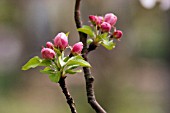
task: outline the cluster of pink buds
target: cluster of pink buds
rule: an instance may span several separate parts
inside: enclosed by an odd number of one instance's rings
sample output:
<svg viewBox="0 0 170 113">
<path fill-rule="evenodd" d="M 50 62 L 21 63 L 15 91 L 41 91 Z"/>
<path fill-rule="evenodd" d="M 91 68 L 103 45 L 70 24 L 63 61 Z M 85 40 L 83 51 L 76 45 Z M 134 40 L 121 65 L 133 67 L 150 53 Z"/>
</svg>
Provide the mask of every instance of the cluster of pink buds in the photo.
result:
<svg viewBox="0 0 170 113">
<path fill-rule="evenodd" d="M 89 18 L 92 23 L 92 24 L 96 26 L 96 25 L 99 26 L 103 23 L 103 17 L 102 16 L 98 16 L 90 15 Z"/>
<path fill-rule="evenodd" d="M 112 28 L 114 29 L 113 32 L 112 34 L 111 32 L 111 37 L 112 37 L 116 39 L 120 39 L 123 34 L 122 31 L 118 30 L 117 31 L 115 25 L 117 21 L 117 16 L 112 13 L 107 13 L 104 17 L 100 16 L 92 15 L 89 16 L 89 18 L 93 26 L 97 27 L 98 30 L 101 30 L 101 32 L 106 32 L 110 33 Z"/>
<path fill-rule="evenodd" d="M 56 53 L 55 53 L 54 49 L 58 49 L 60 51 L 64 51 L 68 46 L 68 38 L 65 33 L 62 32 L 60 33 L 55 37 L 53 41 L 54 41 L 54 45 L 52 42 L 48 42 L 46 43 L 46 47 L 43 47 L 41 51 L 42 56 L 44 59 L 48 59 L 51 60 L 55 58 L 56 57 Z M 81 54 L 81 52 L 83 48 L 83 43 L 81 42 L 77 42 L 79 43 L 74 44 L 72 48 L 71 49 L 71 53 L 72 55 L 76 55 Z"/>
</svg>

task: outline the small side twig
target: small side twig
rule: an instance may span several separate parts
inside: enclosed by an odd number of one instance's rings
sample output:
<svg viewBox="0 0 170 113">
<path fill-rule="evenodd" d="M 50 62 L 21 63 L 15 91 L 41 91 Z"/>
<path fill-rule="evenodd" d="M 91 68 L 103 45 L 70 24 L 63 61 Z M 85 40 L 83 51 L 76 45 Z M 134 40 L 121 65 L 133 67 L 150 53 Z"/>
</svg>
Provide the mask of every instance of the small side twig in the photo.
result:
<svg viewBox="0 0 170 113">
<path fill-rule="evenodd" d="M 59 84 L 66 98 L 68 104 L 70 108 L 72 113 L 77 113 L 74 101 L 69 92 L 66 86 L 65 82 L 65 78 L 62 78 L 62 76 L 59 82 Z"/>
<path fill-rule="evenodd" d="M 85 67 L 83 68 L 84 74 L 84 75 L 86 82 L 86 90 L 87 94 L 88 102 L 91 106 L 96 112 L 97 113 L 106 113 L 106 112 L 99 104 L 96 100 L 94 92 L 94 85 L 93 87 L 94 78 L 91 74 L 91 72 L 90 68 Z M 82 53 L 83 58 L 87 61 L 88 61 L 87 55 L 89 54 L 87 53 L 93 50 L 97 48 L 95 47 L 87 48 L 87 35 L 81 32 L 79 32 L 80 40 L 83 44 L 84 45 Z M 75 16 L 74 14 L 76 26 L 77 28 L 81 28 L 82 26 L 82 24 L 80 16 L 80 4 L 81 0 L 76 0 L 75 9 Z"/>
</svg>

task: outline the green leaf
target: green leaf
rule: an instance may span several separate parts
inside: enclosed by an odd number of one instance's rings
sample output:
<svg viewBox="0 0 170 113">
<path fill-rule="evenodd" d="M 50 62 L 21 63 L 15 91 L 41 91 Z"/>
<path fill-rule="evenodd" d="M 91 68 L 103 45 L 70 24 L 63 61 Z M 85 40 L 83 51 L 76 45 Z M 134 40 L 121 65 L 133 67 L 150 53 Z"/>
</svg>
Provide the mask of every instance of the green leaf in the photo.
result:
<svg viewBox="0 0 170 113">
<path fill-rule="evenodd" d="M 115 42 L 114 44 L 113 40 L 108 41 L 110 40 L 108 39 L 103 39 L 101 44 L 106 48 L 106 49 L 111 50 L 114 48 L 115 48 Z"/>
<path fill-rule="evenodd" d="M 106 39 L 108 35 L 108 33 L 104 33 L 99 36 L 103 39 Z"/>
<path fill-rule="evenodd" d="M 66 64 L 65 63 L 62 59 L 60 55 L 58 58 L 58 61 L 61 67 L 62 67 Z"/>
<path fill-rule="evenodd" d="M 61 57 L 63 60 L 64 56 L 64 51 L 62 51 L 61 53 Z"/>
<path fill-rule="evenodd" d="M 40 70 L 41 73 L 48 74 L 53 74 L 54 73 L 54 69 L 53 71 L 50 67 L 46 67 L 42 70 Z"/>
<path fill-rule="evenodd" d="M 99 35 L 96 37 L 99 41 L 101 41 L 108 38 L 108 33 L 104 33 Z"/>
<path fill-rule="evenodd" d="M 57 54 L 59 56 L 62 54 L 60 50 L 55 47 L 54 46 L 54 50 Z"/>
<path fill-rule="evenodd" d="M 61 73 L 59 72 L 54 73 L 56 74 L 50 74 L 49 77 L 52 82 L 58 83 L 61 77 Z"/>
<path fill-rule="evenodd" d="M 81 70 L 73 70 L 69 69 L 71 70 L 66 70 L 65 73 L 68 74 L 75 74 L 83 71 Z"/>
<path fill-rule="evenodd" d="M 64 57 L 63 60 L 65 62 L 67 62 L 68 61 L 70 57 Z"/>
<path fill-rule="evenodd" d="M 66 35 L 68 37 L 70 32 L 67 32 Z"/>
<path fill-rule="evenodd" d="M 90 44 L 94 41 L 92 39 L 87 39 L 87 44 Z"/>
<path fill-rule="evenodd" d="M 69 59 L 67 63 L 66 61 L 66 66 L 77 65 L 84 67 L 91 67 L 91 65 L 83 59 L 84 58 L 78 55 L 76 56 L 75 56 Z"/>
<path fill-rule="evenodd" d="M 31 68 L 36 68 L 34 67 L 40 66 L 38 65 L 42 62 L 42 58 L 41 60 L 38 56 L 36 56 L 32 58 L 23 66 L 22 65 L 22 70 L 27 70 Z"/>
<path fill-rule="evenodd" d="M 68 60 L 80 59 L 84 59 L 82 56 L 78 55 L 72 57 Z"/>
<path fill-rule="evenodd" d="M 89 35 L 90 37 L 94 38 L 95 36 L 95 34 L 90 26 L 85 25 L 81 28 L 76 29 L 80 32 L 82 32 Z"/>
<path fill-rule="evenodd" d="M 72 66 L 67 66 L 67 69 L 75 69 L 79 67 L 79 65 L 70 65 Z"/>
<path fill-rule="evenodd" d="M 43 61 L 37 66 L 50 66 L 52 64 L 51 60 L 45 59 L 41 60 Z"/>
</svg>

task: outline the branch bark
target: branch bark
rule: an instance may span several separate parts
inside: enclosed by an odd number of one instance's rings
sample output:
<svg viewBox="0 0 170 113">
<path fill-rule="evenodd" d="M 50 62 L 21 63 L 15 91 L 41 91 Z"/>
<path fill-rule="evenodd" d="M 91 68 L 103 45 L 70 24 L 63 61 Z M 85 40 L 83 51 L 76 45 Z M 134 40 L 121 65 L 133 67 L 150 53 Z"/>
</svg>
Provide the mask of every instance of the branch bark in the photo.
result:
<svg viewBox="0 0 170 113">
<path fill-rule="evenodd" d="M 87 94 L 88 102 L 91 106 L 96 112 L 97 113 L 106 113 L 106 112 L 100 105 L 96 100 L 94 92 L 94 88 L 93 84 L 94 82 L 94 78 L 91 74 L 91 72 L 90 68 L 85 67 L 83 68 L 84 74 L 84 75 L 86 82 L 86 90 Z M 77 28 L 81 28 L 82 27 L 82 23 L 80 13 L 80 4 L 81 0 L 76 0 L 75 6 L 75 10 L 74 15 L 76 26 Z M 93 49 L 89 51 L 89 48 L 87 48 L 87 35 L 81 32 L 79 32 L 80 40 L 83 44 L 84 45 L 82 53 L 83 58 L 87 61 L 88 61 L 87 55 L 89 54 L 87 53 L 95 49 L 96 47 Z"/>
<path fill-rule="evenodd" d="M 65 78 L 61 78 L 59 82 L 59 84 L 66 98 L 68 104 L 70 108 L 72 113 L 77 113 L 74 101 L 69 92 L 66 86 L 65 82 Z"/>
</svg>

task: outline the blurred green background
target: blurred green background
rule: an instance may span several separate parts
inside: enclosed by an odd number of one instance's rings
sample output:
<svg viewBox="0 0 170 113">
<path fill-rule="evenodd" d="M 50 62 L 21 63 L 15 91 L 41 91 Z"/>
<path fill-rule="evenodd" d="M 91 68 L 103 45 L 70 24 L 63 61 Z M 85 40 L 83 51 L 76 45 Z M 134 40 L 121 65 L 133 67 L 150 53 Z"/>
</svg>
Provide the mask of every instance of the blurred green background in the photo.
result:
<svg viewBox="0 0 170 113">
<path fill-rule="evenodd" d="M 88 15 L 92 14 L 103 15 L 108 12 L 112 12 L 118 16 L 117 29 L 121 29 L 125 34 L 114 50 L 108 52 L 105 48 L 100 47 L 89 55 L 89 59 L 92 66 L 92 73 L 95 77 L 95 91 L 96 97 L 100 104 L 110 113 L 169 113 L 170 107 L 170 69 L 170 43 L 170 10 L 163 10 L 158 2 L 152 9 L 145 9 L 138 0 L 83 0 L 81 7 L 83 23 L 88 24 Z M 40 55 L 41 47 L 48 41 L 52 41 L 56 34 L 61 31 L 66 32 L 70 31 L 69 42 L 70 40 L 71 45 L 79 41 L 78 34 L 75 25 L 73 17 L 75 0 L 0 0 L 0 113 L 69 113 L 70 111 L 65 99 L 60 89 L 57 84 L 50 82 L 48 76 L 40 74 L 37 68 L 27 71 L 21 71 L 21 66 L 26 63 L 28 59 L 36 55 Z M 83 73 L 75 75 L 68 75 L 67 80 L 67 84 L 72 95 L 75 100 L 78 112 L 81 113 L 95 113 L 88 104 L 86 99 L 85 84 Z"/>
</svg>

